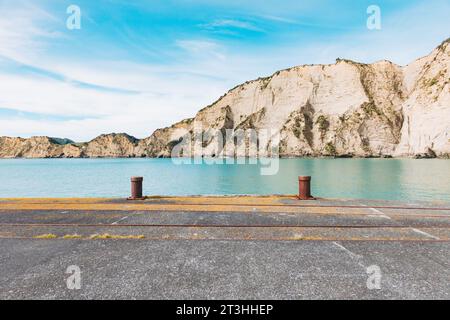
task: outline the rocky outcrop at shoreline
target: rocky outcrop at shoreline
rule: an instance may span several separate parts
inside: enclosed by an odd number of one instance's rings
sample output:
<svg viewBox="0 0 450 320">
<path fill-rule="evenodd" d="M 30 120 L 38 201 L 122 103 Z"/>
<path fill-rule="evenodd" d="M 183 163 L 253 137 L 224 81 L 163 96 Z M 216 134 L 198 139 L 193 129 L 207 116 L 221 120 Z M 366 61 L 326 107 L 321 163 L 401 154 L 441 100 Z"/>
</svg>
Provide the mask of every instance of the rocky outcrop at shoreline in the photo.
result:
<svg viewBox="0 0 450 320">
<path fill-rule="evenodd" d="M 173 147 L 193 133 L 200 124 L 203 136 L 210 138 L 202 140 L 202 148 L 196 150 L 190 155 L 201 156 L 249 156 L 248 150 L 237 150 L 226 145 L 234 141 L 217 141 L 216 135 L 227 130 L 247 130 L 279 132 L 279 153 L 281 157 L 325 156 L 348 157 L 414 157 L 419 158 L 450 157 L 450 38 L 427 56 L 419 59 L 404 67 L 386 61 L 364 64 L 342 59 L 331 65 L 304 65 L 280 71 L 269 77 L 247 82 L 231 90 L 214 103 L 198 112 L 195 118 L 184 120 L 170 127 L 156 130 L 150 137 L 140 140 L 126 134 L 112 134 L 102 135 L 87 143 L 74 143 L 70 140 L 45 137 L 20 138 L 0 137 L 0 158 L 7 158 L 150 157 L 170 157 Z"/>
</svg>

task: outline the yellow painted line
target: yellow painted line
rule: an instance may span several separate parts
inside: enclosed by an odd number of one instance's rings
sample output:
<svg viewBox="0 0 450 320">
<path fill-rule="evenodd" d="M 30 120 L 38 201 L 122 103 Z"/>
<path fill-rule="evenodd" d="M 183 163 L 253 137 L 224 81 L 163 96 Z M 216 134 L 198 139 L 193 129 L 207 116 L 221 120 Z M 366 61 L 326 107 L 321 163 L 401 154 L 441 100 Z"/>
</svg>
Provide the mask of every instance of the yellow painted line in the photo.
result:
<svg viewBox="0 0 450 320">
<path fill-rule="evenodd" d="M 301 213 L 324 214 L 341 214 L 345 212 L 345 214 L 367 215 L 371 213 L 367 208 L 347 208 L 313 207 L 292 207 L 280 205 L 281 206 L 245 206 L 235 205 L 231 206 L 227 205 L 191 205 L 187 206 L 180 204 L 154 204 L 134 203 L 72 203 L 68 204 L 62 203 L 36 203 L 32 204 L 24 203 L 0 203 L 0 210 L 63 210 L 86 211 L 158 211 L 169 212 L 173 211 L 178 212 L 222 212 L 275 213 Z"/>
<path fill-rule="evenodd" d="M 450 233 L 441 229 L 426 228 L 420 229 L 429 235 L 414 232 L 410 227 L 394 228 L 387 227 L 373 228 L 357 228 L 323 227 L 316 228 L 308 227 L 300 227 L 286 228 L 281 226 L 268 228 L 256 226 L 252 227 L 228 227 L 224 228 L 210 227 L 181 226 L 176 228 L 169 228 L 162 226 L 156 226 L 144 229 L 139 227 L 133 228 L 107 225 L 95 226 L 95 229 L 89 228 L 81 228 L 77 225 L 55 226 L 36 225 L 28 226 L 13 225 L 4 228 L 4 233 L 0 228 L 0 235 L 7 238 L 20 236 L 25 237 L 30 237 L 53 238 L 58 238 L 76 234 L 83 238 L 90 237 L 94 234 L 112 234 L 120 236 L 131 236 L 137 233 L 147 238 L 174 239 L 187 239 L 198 238 L 207 240 L 228 239 L 243 239 L 247 240 L 270 239 L 303 240 L 356 240 L 370 240 L 374 239 L 395 240 L 409 239 L 420 240 L 450 240 Z"/>
<path fill-rule="evenodd" d="M 166 202 L 172 204 L 207 204 L 230 205 L 241 204 L 250 205 L 254 204 L 255 205 L 284 205 L 279 201 L 284 200 L 296 200 L 295 196 L 221 196 L 213 197 L 209 196 L 205 197 L 199 196 L 197 197 L 148 197 L 143 203 L 156 203 Z M 114 198 L 0 198 L 0 205 L 2 202 L 11 203 L 23 203 L 34 204 L 38 203 L 42 204 L 47 203 L 59 203 L 63 204 L 82 203 L 110 203 L 113 201 L 124 201 L 124 199 Z"/>
<path fill-rule="evenodd" d="M 128 203 L 35 203 L 31 204 L 27 203 L 0 203 L 0 210 L 9 211 L 16 211 L 20 210 L 27 211 L 151 211 L 172 212 L 176 213 L 185 212 L 206 212 L 215 213 L 219 212 L 236 213 L 281 213 L 304 214 L 328 215 L 341 216 L 352 216 L 356 215 L 363 216 L 370 216 L 374 214 L 369 207 L 365 208 L 318 207 L 297 207 L 278 205 L 280 206 L 260 206 L 256 205 L 252 206 L 242 205 L 194 205 L 172 204 L 147 204 L 143 202 L 132 202 Z M 449 214 L 437 214 L 431 213 L 427 214 L 417 213 L 411 213 L 390 213 L 389 216 L 394 217 L 421 217 L 450 218 Z"/>
<path fill-rule="evenodd" d="M 8 203 L 101 203 L 113 200 L 110 198 L 0 198 L 0 205 L 5 202 Z"/>
<path fill-rule="evenodd" d="M 209 196 L 173 197 L 163 196 L 165 197 L 147 197 L 147 199 L 142 201 L 127 201 L 122 198 L 0 198 L 0 205 L 13 204 L 88 204 L 123 204 L 132 205 L 136 204 L 155 205 L 206 205 L 228 205 L 233 206 L 237 205 L 248 206 L 277 206 L 307 208 L 338 208 L 349 209 L 380 208 L 384 210 L 420 210 L 441 211 L 438 207 L 413 207 L 402 205 L 361 205 L 347 204 L 349 200 L 326 199 L 315 201 L 298 201 L 294 195 L 278 195 L 276 196 Z M 449 208 L 442 208 L 443 211 L 449 211 Z M 287 199 L 291 202 L 286 203 Z"/>
<path fill-rule="evenodd" d="M 0 198 L 0 210 L 12 211 L 16 210 L 67 211 L 151 211 L 174 212 L 206 212 L 213 213 L 218 212 L 267 213 L 317 214 L 315 215 L 352 216 L 357 215 L 369 217 L 372 213 L 370 206 L 364 207 L 342 207 L 338 205 L 345 205 L 345 200 L 339 201 L 337 206 L 321 206 L 321 202 L 305 202 L 297 201 L 292 204 L 283 204 L 281 200 L 294 200 L 295 196 L 287 196 L 225 196 L 171 197 L 150 197 L 144 201 L 125 201 L 124 199 L 102 198 Z M 450 214 L 422 213 L 417 213 L 396 211 L 388 213 L 390 217 L 404 217 L 408 218 L 421 217 L 429 217 L 450 218 Z"/>
<path fill-rule="evenodd" d="M 116 239 L 112 238 L 108 239 L 92 239 L 89 237 L 70 239 L 61 237 L 53 239 L 38 238 L 22 236 L 0 236 L 0 239 L 32 240 L 41 241 L 67 241 L 71 240 L 84 241 L 121 241 L 125 240 L 130 241 L 180 241 L 184 240 L 189 241 L 272 241 L 295 242 L 322 242 L 320 241 L 328 242 L 333 241 L 356 242 L 398 242 L 435 243 L 446 243 L 450 242 L 450 239 L 445 240 L 445 239 L 438 240 L 417 238 L 403 238 L 399 239 L 387 238 L 373 238 L 369 239 L 364 237 L 347 239 L 342 238 L 322 237 L 312 237 L 301 239 L 296 239 L 292 237 L 255 238 L 243 237 L 237 238 L 225 237 L 221 238 L 183 237 L 146 237 L 142 239 Z"/>
<path fill-rule="evenodd" d="M 178 203 L 197 204 L 245 204 L 249 205 L 254 204 L 270 204 L 281 205 L 280 200 L 297 200 L 295 196 L 200 196 L 196 197 L 150 197 L 146 200 L 147 202 L 156 201 L 170 201 Z"/>
</svg>

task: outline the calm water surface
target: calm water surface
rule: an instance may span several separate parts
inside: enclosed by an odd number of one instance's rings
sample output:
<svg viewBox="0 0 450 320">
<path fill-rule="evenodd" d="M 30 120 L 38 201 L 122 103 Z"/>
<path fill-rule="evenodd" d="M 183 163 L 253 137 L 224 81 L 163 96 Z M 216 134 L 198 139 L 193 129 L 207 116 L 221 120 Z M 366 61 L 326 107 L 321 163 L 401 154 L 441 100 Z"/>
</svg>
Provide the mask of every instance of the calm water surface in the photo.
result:
<svg viewBox="0 0 450 320">
<path fill-rule="evenodd" d="M 124 197 L 129 195 L 129 178 L 135 175 L 144 176 L 144 191 L 146 195 L 190 195 L 267 194 L 293 194 L 297 192 L 297 175 L 313 175 L 313 192 L 315 196 L 335 198 L 379 199 L 394 200 L 441 200 L 450 201 L 450 160 L 378 159 L 280 159 L 278 174 L 271 176 L 261 176 L 260 165 L 176 165 L 169 159 L 6 159 L 0 161 L 0 197 Z"/>
</svg>

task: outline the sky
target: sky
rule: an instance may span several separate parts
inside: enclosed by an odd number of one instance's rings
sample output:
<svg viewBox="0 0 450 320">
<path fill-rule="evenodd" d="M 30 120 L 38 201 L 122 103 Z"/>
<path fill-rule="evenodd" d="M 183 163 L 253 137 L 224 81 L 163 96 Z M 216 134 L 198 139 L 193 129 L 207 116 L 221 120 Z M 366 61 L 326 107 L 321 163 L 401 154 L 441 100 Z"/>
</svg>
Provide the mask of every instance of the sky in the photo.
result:
<svg viewBox="0 0 450 320">
<path fill-rule="evenodd" d="M 31 1 L 11 0 L 0 0 L 0 135 L 28 137 L 39 135 L 69 138 L 76 141 L 89 141 L 101 133 L 125 132 L 139 138 L 147 137 L 156 129 L 196 115 L 197 111 L 210 104 L 231 88 L 245 81 L 272 74 L 278 70 L 304 64 L 329 64 L 341 57 L 369 64 L 385 58 L 403 66 L 428 53 L 450 36 L 450 0 L 342 0 L 338 1 L 328 0 L 303 1 L 299 0 L 143 0 L 139 1 L 111 0 L 35 0 Z M 368 29 L 367 20 L 374 14 L 366 11 L 371 4 L 380 8 L 380 29 Z M 72 4 L 80 9 L 80 28 L 68 28 L 67 22 L 73 22 L 73 11 L 67 11 Z"/>
</svg>

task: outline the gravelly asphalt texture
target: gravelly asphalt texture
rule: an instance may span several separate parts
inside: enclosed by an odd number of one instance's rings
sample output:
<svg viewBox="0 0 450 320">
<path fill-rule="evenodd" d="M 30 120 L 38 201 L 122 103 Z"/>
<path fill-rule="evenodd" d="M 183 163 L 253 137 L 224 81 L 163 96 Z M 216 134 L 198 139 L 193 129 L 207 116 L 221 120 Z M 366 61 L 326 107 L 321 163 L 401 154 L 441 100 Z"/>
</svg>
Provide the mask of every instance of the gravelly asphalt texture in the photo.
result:
<svg viewBox="0 0 450 320">
<path fill-rule="evenodd" d="M 372 208 L 371 205 L 383 205 L 383 202 L 366 202 L 366 207 L 355 209 L 338 208 L 342 201 L 314 202 L 330 205 L 337 208 L 293 208 L 283 209 L 282 204 L 297 203 L 289 199 L 262 199 L 266 205 L 275 204 L 276 208 L 258 206 L 258 198 L 239 199 L 240 203 L 250 202 L 249 210 L 235 211 L 231 202 L 229 211 L 197 203 L 206 199 L 159 199 L 157 203 L 176 204 L 176 210 L 144 208 L 135 209 L 132 204 L 117 200 L 107 202 L 104 209 L 100 200 L 95 203 L 97 210 L 87 210 L 83 200 L 67 200 L 67 207 L 56 210 L 48 210 L 49 201 L 8 201 L 9 207 L 4 209 L 0 198 L 0 299 L 450 299 L 450 293 L 450 211 L 445 204 L 429 205 L 443 210 L 425 209 L 404 210 Z M 73 264 L 81 268 L 81 290 L 68 290 L 66 269 Z M 145 239 L 116 239 L 94 240 L 89 238 L 90 233 L 145 234 Z M 370 290 L 367 286 L 369 267 L 378 266 L 381 272 L 380 289 Z M 288 226 L 286 228 L 225 228 L 207 229 L 203 225 L 235 225 L 260 225 Z M 200 229 L 189 227 L 151 227 L 155 224 L 200 224 Z M 55 233 L 56 239 L 35 239 L 37 234 Z M 63 239 L 63 234 L 81 234 L 83 239 Z M 302 232 L 304 237 L 293 237 L 294 232 Z M 40 202 L 46 202 L 46 208 L 42 208 Z M 67 224 L 67 226 L 54 226 L 50 224 Z M 187 210 L 179 210 L 184 204 Z M 322 228 L 307 228 L 318 225 Z M 89 228 L 82 224 L 93 224 Z"/>
<path fill-rule="evenodd" d="M 226 241 L 145 241 L 123 240 L 90 241 L 78 240 L 25 240 L 3 239 L 0 243 L 2 275 L 0 282 L 0 298 L 5 299 L 94 299 L 320 299 L 450 299 L 449 243 L 341 242 Z M 65 270 L 72 264 L 81 268 L 81 290 L 67 290 Z M 372 265 L 378 265 L 382 271 L 381 290 L 368 290 L 366 284 L 368 277 L 367 268 Z"/>
</svg>

